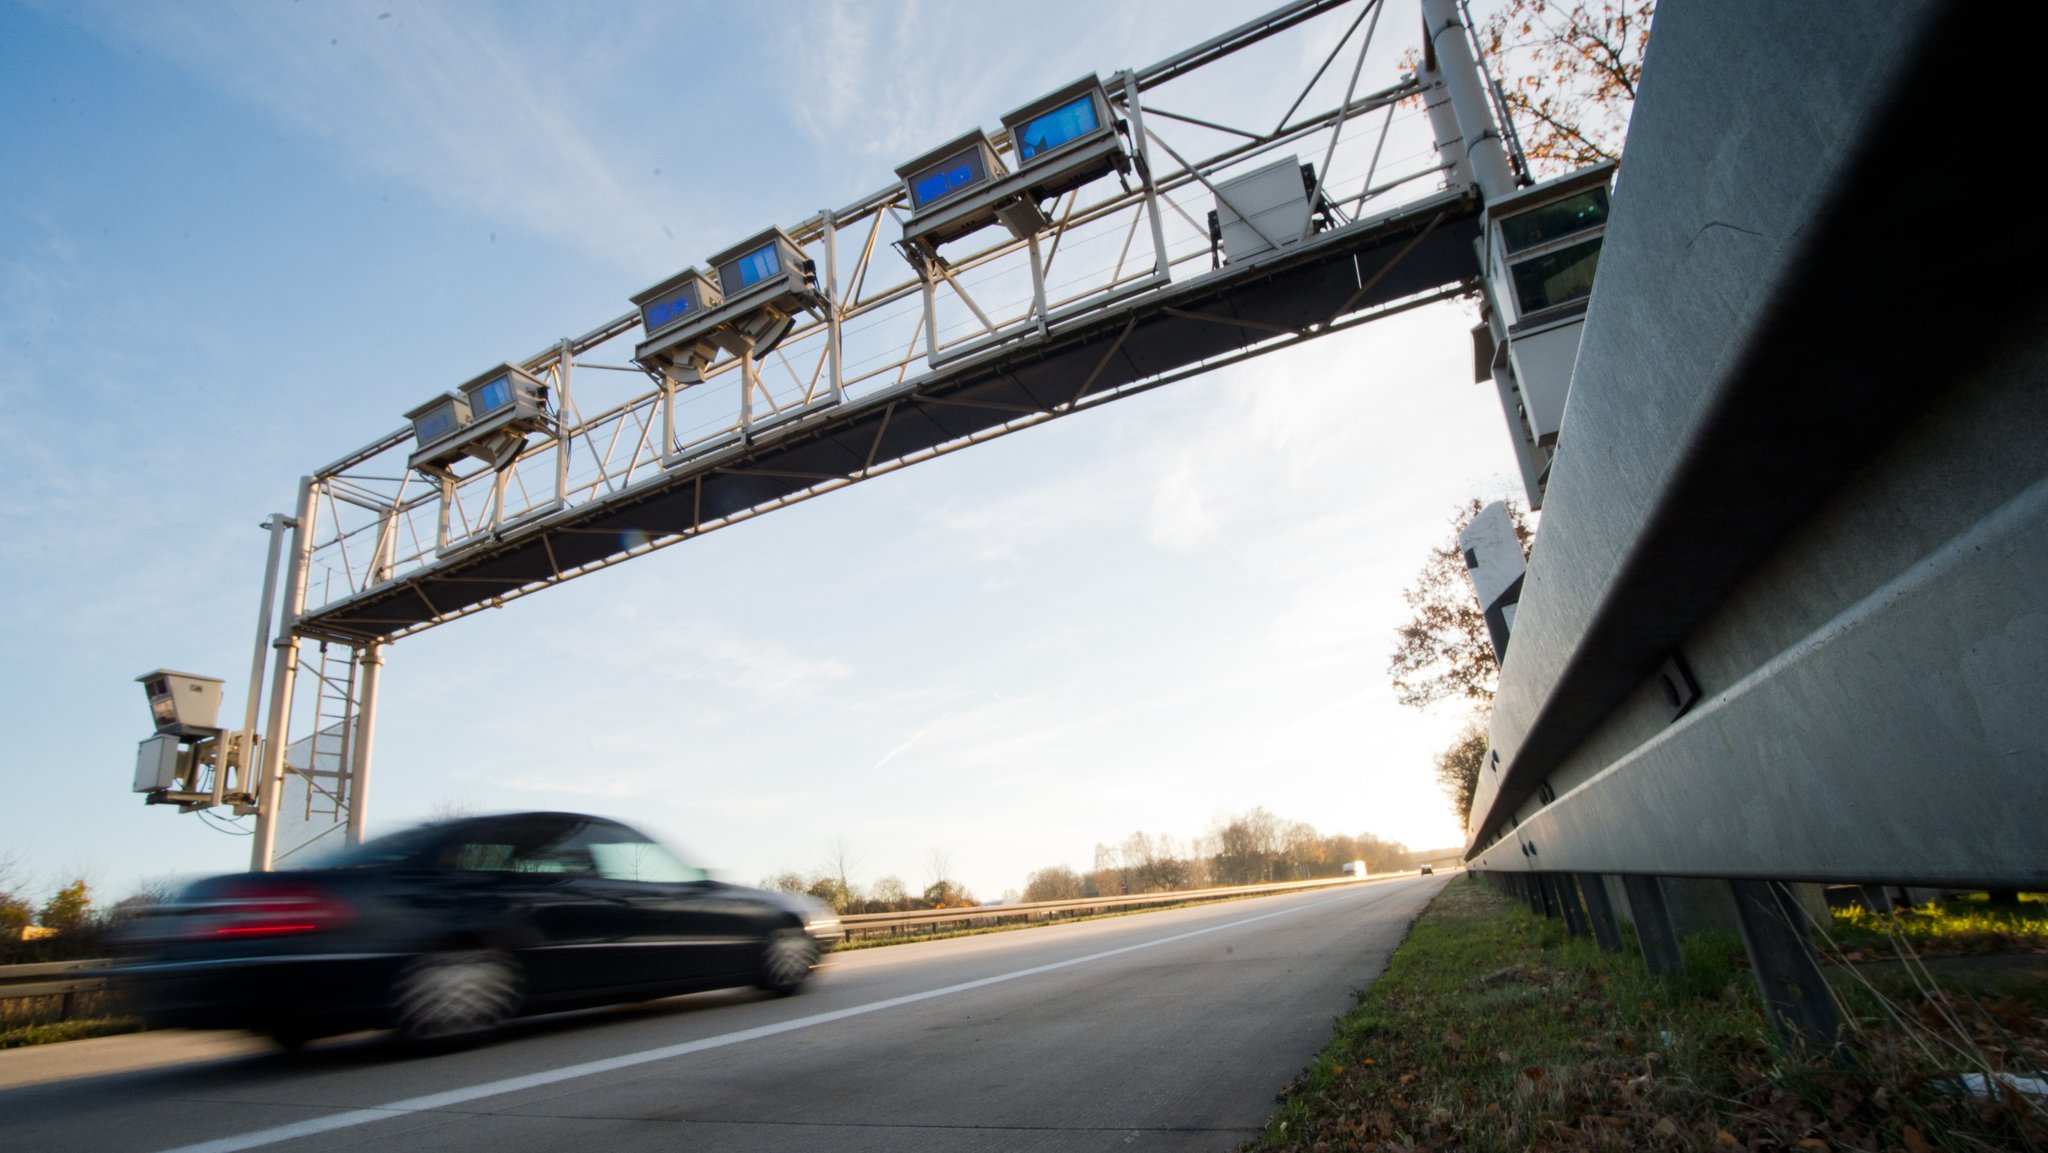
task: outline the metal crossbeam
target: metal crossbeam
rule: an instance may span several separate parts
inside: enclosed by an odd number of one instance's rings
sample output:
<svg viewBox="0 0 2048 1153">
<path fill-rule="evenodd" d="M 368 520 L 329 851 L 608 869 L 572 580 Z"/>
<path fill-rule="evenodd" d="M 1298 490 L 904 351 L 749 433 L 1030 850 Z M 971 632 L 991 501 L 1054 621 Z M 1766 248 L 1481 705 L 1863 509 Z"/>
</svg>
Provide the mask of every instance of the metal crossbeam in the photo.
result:
<svg viewBox="0 0 2048 1153">
<path fill-rule="evenodd" d="M 360 644 L 405 636 L 735 522 L 1015 430 L 1358 323 L 1389 310 L 1475 287 L 1478 199 L 1436 155 L 1413 77 L 1358 97 L 1356 67 L 1331 77 L 1350 80 L 1340 104 L 1298 115 L 1330 67 L 1317 68 L 1267 133 L 1224 126 L 1206 117 L 1147 107 L 1153 89 L 1175 99 L 1174 81 L 1340 7 L 1347 23 L 1329 59 L 1354 45 L 1361 65 L 1382 0 L 1311 0 L 1291 4 L 1153 65 L 1105 81 L 1132 155 L 1135 179 L 1103 181 L 1062 194 L 1044 231 L 936 260 L 895 265 L 876 250 L 911 209 L 900 184 L 785 229 L 822 272 L 823 314 L 804 319 L 758 367 L 725 354 L 689 383 L 621 368 L 620 343 L 641 337 L 636 311 L 516 362 L 550 387 L 555 427 L 501 471 L 483 467 L 453 480 L 408 475 L 409 430 L 393 431 L 310 476 L 316 532 L 301 543 L 311 596 L 289 621 L 293 635 Z M 1222 264 L 1193 207 L 1234 177 L 1291 153 L 1320 166 L 1314 203 L 1335 205 L 1315 228 L 1290 224 L 1272 251 Z"/>
</svg>

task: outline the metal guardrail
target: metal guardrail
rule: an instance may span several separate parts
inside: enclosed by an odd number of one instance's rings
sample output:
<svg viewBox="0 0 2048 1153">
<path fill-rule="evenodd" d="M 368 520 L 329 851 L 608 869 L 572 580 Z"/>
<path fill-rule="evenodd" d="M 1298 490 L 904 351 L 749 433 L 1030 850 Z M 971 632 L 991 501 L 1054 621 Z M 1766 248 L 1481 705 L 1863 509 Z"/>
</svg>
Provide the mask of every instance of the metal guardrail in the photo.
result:
<svg viewBox="0 0 2048 1153">
<path fill-rule="evenodd" d="M 972 928 L 1082 916 L 1094 911 L 1129 910 L 1348 885 L 1414 875 L 1413 870 L 1363 878 L 1347 877 L 1059 901 L 853 915 L 839 919 L 848 939 L 907 935 L 946 926 Z M 110 980 L 103 972 L 115 963 L 110 959 L 85 960 L 0 966 L 0 1002 L 45 997 L 61 997 L 65 1000 L 58 1019 L 69 1018 L 76 994 L 106 992 Z"/>
<path fill-rule="evenodd" d="M 0 1002 L 51 997 L 61 998 L 57 1019 L 65 1020 L 72 1017 L 78 995 L 105 992 L 109 984 L 108 978 L 98 972 L 114 964 L 110 959 L 91 959 L 78 961 L 37 963 L 0 966 Z"/>
<path fill-rule="evenodd" d="M 848 941 L 960 929 L 990 928 L 1006 924 L 1022 924 L 1088 915 L 1094 912 L 1123 911 L 1366 883 L 1417 874 L 1412 870 L 1361 878 L 1341 877 L 1245 886 L 1233 886 L 1068 900 L 881 913 L 843 915 L 838 921 Z"/>
</svg>

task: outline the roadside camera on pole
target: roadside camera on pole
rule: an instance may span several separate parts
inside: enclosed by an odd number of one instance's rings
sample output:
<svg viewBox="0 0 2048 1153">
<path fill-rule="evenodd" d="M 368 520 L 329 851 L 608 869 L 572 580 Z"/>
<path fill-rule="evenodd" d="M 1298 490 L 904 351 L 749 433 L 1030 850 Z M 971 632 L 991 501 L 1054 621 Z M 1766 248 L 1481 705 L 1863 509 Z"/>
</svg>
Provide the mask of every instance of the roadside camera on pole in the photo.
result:
<svg viewBox="0 0 2048 1153">
<path fill-rule="evenodd" d="M 1100 80 L 1090 75 L 1026 105 L 1001 118 L 1015 172 L 1007 170 L 994 142 L 978 128 L 896 169 L 913 211 L 904 226 L 904 245 L 928 258 L 936 258 L 938 246 L 999 222 L 1019 240 L 1043 230 L 1050 223 L 1041 206 L 1048 200 L 1112 172 L 1127 173 L 1131 168 L 1106 91 Z"/>
<path fill-rule="evenodd" d="M 157 669 L 135 678 L 144 686 L 156 734 L 139 743 L 133 791 L 150 794 L 153 804 L 159 795 L 175 790 L 185 795 L 169 799 L 184 801 L 199 796 L 197 776 L 202 765 L 201 747 L 216 743 L 221 734 L 218 719 L 224 681 L 220 679 L 168 669 Z"/>
<path fill-rule="evenodd" d="M 547 386 L 536 377 L 511 363 L 502 363 L 448 393 L 408 412 L 407 419 L 412 423 L 417 447 L 408 460 L 408 467 L 437 478 L 452 479 L 454 464 L 468 456 L 500 470 L 510 466 L 525 446 L 528 433 L 548 430 Z"/>
<path fill-rule="evenodd" d="M 758 360 L 766 356 L 793 328 L 802 312 L 821 313 L 829 306 L 817 288 L 815 268 L 795 240 L 779 228 L 771 228 L 710 258 L 711 275 L 689 268 L 631 298 L 641 311 L 646 337 L 635 349 L 633 359 L 644 368 L 662 372 L 682 384 L 698 383 L 721 349 L 739 358 Z"/>
<path fill-rule="evenodd" d="M 217 723 L 224 682 L 217 678 L 159 668 L 136 678 L 144 687 L 158 734 L 185 737 L 210 735 L 218 731 Z"/>
</svg>

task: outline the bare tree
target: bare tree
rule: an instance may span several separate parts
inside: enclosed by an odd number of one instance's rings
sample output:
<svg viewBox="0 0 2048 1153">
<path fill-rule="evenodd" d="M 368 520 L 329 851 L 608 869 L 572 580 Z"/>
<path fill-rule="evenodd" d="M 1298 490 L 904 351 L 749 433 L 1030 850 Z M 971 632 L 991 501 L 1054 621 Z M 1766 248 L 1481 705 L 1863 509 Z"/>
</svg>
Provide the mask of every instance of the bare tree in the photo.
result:
<svg viewBox="0 0 2048 1153">
<path fill-rule="evenodd" d="M 25 894 L 28 880 L 17 853 L 0 854 L 0 941 L 19 940 L 24 928 L 30 923 L 34 911 Z"/>
<path fill-rule="evenodd" d="M 1022 898 L 1027 901 L 1048 901 L 1080 899 L 1089 895 L 1086 881 L 1069 866 L 1059 865 L 1036 870 L 1028 877 Z"/>
<path fill-rule="evenodd" d="M 880 879 L 872 887 L 869 905 L 880 905 L 884 907 L 870 911 L 898 911 L 909 908 L 910 898 L 904 883 L 898 876 L 890 875 Z"/>
<path fill-rule="evenodd" d="M 815 876 L 807 891 L 830 904 L 841 913 L 849 912 L 861 898 L 858 889 L 851 878 L 855 863 L 843 839 L 837 839 L 819 865 Z"/>
<path fill-rule="evenodd" d="M 92 915 L 92 903 L 89 884 L 80 876 L 60 887 L 43 906 L 37 916 L 37 921 L 42 927 L 61 933 L 77 931 L 87 925 Z"/>
<path fill-rule="evenodd" d="M 1511 0 L 1480 25 L 1479 40 L 1500 75 L 1505 102 L 1521 133 L 1532 164 L 1561 172 L 1603 160 L 1618 160 L 1641 76 L 1645 49 L 1655 11 L 1655 0 Z"/>
<path fill-rule="evenodd" d="M 1468 823 L 1478 778 L 1490 743 L 1488 731 L 1476 719 L 1467 725 L 1453 744 L 1439 755 L 1435 763 L 1435 775 L 1461 820 Z"/>
<path fill-rule="evenodd" d="M 1454 514 L 1446 541 L 1431 551 L 1414 584 L 1403 594 L 1414 616 L 1396 631 L 1397 641 L 1388 668 L 1399 703 L 1421 708 L 1443 700 L 1463 700 L 1481 708 L 1490 707 L 1500 674 L 1482 612 L 1475 598 L 1456 538 L 1484 506 L 1476 497 Z M 1519 505 L 1510 499 L 1506 505 L 1525 557 L 1533 536 Z"/>
</svg>

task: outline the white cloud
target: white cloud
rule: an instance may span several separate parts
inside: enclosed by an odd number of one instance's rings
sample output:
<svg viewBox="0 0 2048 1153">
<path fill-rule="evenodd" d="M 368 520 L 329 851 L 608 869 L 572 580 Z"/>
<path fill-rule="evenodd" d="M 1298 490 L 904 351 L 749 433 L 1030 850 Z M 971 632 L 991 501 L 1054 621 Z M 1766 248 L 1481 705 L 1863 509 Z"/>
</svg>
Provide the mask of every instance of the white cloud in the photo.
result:
<svg viewBox="0 0 2048 1153">
<path fill-rule="evenodd" d="M 662 235 L 663 217 L 651 192 L 623 178 L 624 162 L 638 153 L 578 98 L 578 85 L 546 40 L 502 34 L 492 9 L 422 5 L 387 11 L 389 0 L 328 4 L 88 5 L 80 17 L 98 32 L 161 52 L 208 81 L 255 105 L 289 128 L 331 144 L 358 166 L 418 188 L 453 207 L 560 241 L 629 267 Z"/>
<path fill-rule="evenodd" d="M 1190 463 L 1183 462 L 1162 478 L 1155 490 L 1145 529 L 1147 539 L 1158 547 L 1177 552 L 1193 551 L 1219 537 L 1220 526 L 1206 506 L 1196 471 Z"/>
</svg>

